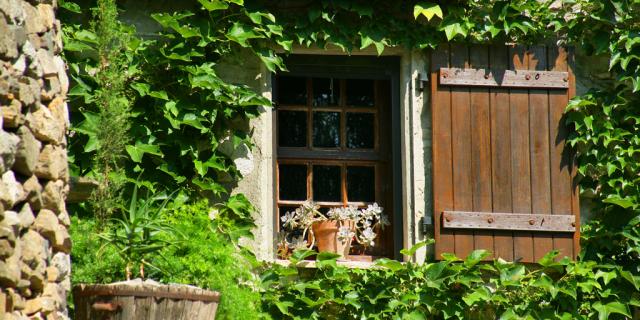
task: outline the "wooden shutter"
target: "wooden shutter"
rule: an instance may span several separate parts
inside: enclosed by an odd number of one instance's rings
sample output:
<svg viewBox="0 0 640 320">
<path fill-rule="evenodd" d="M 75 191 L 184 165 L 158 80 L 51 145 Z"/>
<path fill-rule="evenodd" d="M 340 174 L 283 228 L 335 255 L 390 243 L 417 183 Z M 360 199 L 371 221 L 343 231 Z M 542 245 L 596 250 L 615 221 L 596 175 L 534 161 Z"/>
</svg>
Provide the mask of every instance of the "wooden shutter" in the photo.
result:
<svg viewBox="0 0 640 320">
<path fill-rule="evenodd" d="M 575 93 L 575 81 L 572 71 L 573 56 L 570 51 L 560 47 L 534 46 L 485 46 L 443 45 L 432 54 L 431 81 L 433 134 L 433 180 L 436 251 L 437 259 L 443 252 L 454 253 L 461 257 L 476 249 L 486 249 L 494 253 L 492 257 L 534 263 L 552 249 L 558 249 L 562 256 L 575 257 L 579 250 L 579 216 L 578 189 L 574 182 L 575 170 L 572 156 L 564 143 L 567 132 L 564 122 L 563 113 L 568 101 Z"/>
</svg>

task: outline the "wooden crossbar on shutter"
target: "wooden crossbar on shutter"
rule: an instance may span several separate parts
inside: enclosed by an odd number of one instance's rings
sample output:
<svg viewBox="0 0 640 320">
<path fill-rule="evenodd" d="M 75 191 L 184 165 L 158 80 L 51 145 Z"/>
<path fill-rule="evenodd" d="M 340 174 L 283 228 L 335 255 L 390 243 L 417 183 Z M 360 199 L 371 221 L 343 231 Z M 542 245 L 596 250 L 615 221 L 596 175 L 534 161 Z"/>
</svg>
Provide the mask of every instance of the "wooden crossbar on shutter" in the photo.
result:
<svg viewBox="0 0 640 320">
<path fill-rule="evenodd" d="M 551 46 L 486 46 L 444 45 L 432 53 L 431 77 L 433 148 L 433 180 L 436 252 L 437 259 L 443 253 L 453 253 L 462 258 L 477 249 L 487 249 L 494 254 L 490 257 L 534 263 L 554 248 L 560 251 L 560 255 L 575 258 L 579 250 L 579 208 L 574 159 L 564 143 L 568 131 L 564 124 L 563 112 L 570 98 L 575 95 L 575 80 L 572 69 L 573 56 L 570 50 Z"/>
</svg>

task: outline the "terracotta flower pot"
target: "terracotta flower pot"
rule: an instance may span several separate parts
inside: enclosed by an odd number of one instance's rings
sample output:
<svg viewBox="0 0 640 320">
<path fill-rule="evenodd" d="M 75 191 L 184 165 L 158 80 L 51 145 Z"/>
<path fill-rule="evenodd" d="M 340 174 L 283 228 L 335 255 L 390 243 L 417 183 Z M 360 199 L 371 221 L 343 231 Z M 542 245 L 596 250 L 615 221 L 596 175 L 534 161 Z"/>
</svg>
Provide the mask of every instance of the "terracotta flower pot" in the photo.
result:
<svg viewBox="0 0 640 320">
<path fill-rule="evenodd" d="M 312 229 L 315 236 L 317 246 L 319 252 L 330 252 L 338 254 L 344 258 L 349 254 L 352 238 L 345 240 L 338 239 L 338 234 L 341 224 L 336 221 L 320 221 L 322 222 L 317 222 L 312 225 Z M 342 226 L 348 226 L 352 232 L 354 230 L 354 226 L 352 220 L 347 222 L 342 222 Z"/>
</svg>

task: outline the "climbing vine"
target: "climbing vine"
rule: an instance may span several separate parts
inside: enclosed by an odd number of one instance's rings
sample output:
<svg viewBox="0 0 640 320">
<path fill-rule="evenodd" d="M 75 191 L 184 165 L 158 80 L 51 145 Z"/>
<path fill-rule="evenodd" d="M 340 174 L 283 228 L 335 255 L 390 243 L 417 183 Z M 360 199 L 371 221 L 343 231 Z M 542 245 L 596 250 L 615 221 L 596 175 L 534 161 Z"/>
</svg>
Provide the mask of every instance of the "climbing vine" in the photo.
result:
<svg viewBox="0 0 640 320">
<path fill-rule="evenodd" d="M 141 39 L 130 26 L 122 26 L 126 70 L 122 70 L 122 95 L 130 106 L 130 121 L 137 123 L 127 131 L 130 139 L 123 139 L 126 159 L 122 166 L 129 178 L 140 175 L 149 187 L 181 188 L 185 194 L 207 194 L 222 198 L 242 176 L 234 163 L 233 150 L 252 147 L 251 132 L 247 122 L 271 103 L 248 87 L 227 82 L 218 75 L 217 66 L 225 58 L 243 51 L 252 53 L 271 71 L 286 69 L 278 52 L 289 53 L 296 46 L 338 47 L 347 52 L 372 47 L 381 55 L 389 47 L 428 49 L 447 42 L 536 44 L 548 42 L 574 46 L 584 54 L 609 60 L 609 71 L 616 81 L 614 86 L 603 85 L 573 99 L 567 108 L 566 123 L 574 129 L 567 143 L 576 150 L 581 190 L 594 199 L 596 216 L 584 229 L 582 260 L 615 265 L 618 271 L 631 272 L 635 289 L 640 266 L 640 181 L 637 174 L 640 151 L 640 117 L 637 94 L 640 89 L 640 0 L 500 1 L 496 0 L 452 1 L 358 1 L 354 0 L 288 1 L 198 0 L 193 9 L 174 13 L 157 13 L 152 16 L 162 29 L 156 38 Z M 104 85 L 95 73 L 101 62 L 93 52 L 100 52 L 95 30 L 68 26 L 66 32 L 67 59 L 75 86 L 71 91 L 76 137 L 70 146 L 75 174 L 96 174 L 93 160 L 100 142 L 96 120 L 100 115 L 100 93 Z M 242 196 L 236 206 L 227 204 L 227 212 L 252 226 L 248 203 Z M 320 281 L 346 277 L 343 272 L 329 267 Z M 308 288 L 282 286 L 280 290 L 292 290 L 274 297 L 273 302 Z M 406 268 L 407 277 L 428 274 L 427 270 Z M 567 274 L 570 268 L 595 268 L 592 264 L 563 266 Z M 348 277 L 369 277 L 365 271 Z M 285 279 L 291 270 L 275 276 Z M 599 284 L 602 288 L 611 282 L 603 279 Z M 284 315 L 290 310 L 276 305 Z M 603 304 L 594 303 L 591 307 L 603 309 Z M 625 300 L 625 305 L 638 304 Z M 593 278 L 588 272 L 580 275 Z"/>
</svg>

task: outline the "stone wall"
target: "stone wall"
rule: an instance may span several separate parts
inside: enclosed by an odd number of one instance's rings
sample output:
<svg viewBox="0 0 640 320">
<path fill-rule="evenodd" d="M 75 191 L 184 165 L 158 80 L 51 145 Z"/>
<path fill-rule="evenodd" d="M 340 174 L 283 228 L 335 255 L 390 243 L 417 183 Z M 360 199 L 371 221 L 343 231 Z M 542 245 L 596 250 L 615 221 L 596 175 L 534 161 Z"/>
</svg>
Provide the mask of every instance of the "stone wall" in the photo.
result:
<svg viewBox="0 0 640 320">
<path fill-rule="evenodd" d="M 0 216 L 0 319 L 66 319 L 66 297 L 70 287 L 70 237 L 67 229 L 70 223 L 64 201 L 68 188 L 68 173 L 65 135 L 69 124 L 67 105 L 64 99 L 69 86 L 64 63 L 60 56 L 62 49 L 60 23 L 55 18 L 56 0 L 0 0 Z"/>
</svg>

